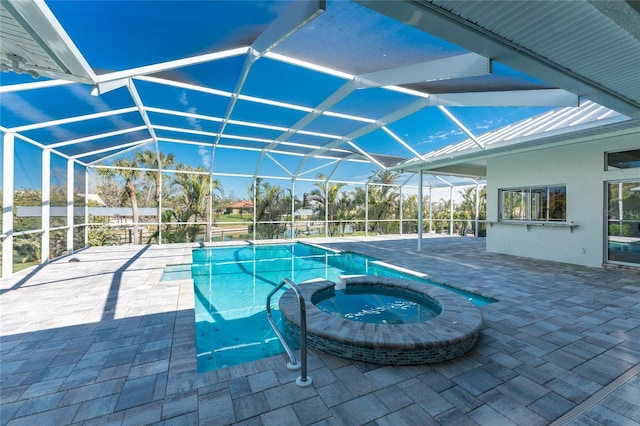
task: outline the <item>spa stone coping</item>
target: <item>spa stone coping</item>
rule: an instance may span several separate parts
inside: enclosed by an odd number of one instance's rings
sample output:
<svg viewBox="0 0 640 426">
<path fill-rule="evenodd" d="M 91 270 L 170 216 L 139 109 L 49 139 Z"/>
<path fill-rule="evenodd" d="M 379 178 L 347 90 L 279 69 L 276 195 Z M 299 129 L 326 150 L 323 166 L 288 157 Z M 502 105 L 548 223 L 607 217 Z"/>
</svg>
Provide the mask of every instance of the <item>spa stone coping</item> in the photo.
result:
<svg viewBox="0 0 640 426">
<path fill-rule="evenodd" d="M 482 325 L 482 316 L 478 307 L 464 297 L 446 289 L 412 280 L 379 276 L 349 276 L 341 279 L 338 287 L 351 285 L 385 287 L 404 289 L 416 296 L 425 298 L 440 307 L 442 313 L 428 321 L 405 324 L 385 324 L 367 323 L 349 320 L 323 311 L 311 302 L 313 295 L 336 285 L 333 281 L 323 280 L 305 282 L 298 285 L 304 296 L 307 315 L 307 338 L 309 346 L 340 356 L 374 362 L 394 364 L 417 364 L 442 361 L 459 356 L 471 349 L 478 339 Z M 299 339 L 300 315 L 300 307 L 293 290 L 287 290 L 280 299 L 279 305 L 289 337 Z"/>
</svg>

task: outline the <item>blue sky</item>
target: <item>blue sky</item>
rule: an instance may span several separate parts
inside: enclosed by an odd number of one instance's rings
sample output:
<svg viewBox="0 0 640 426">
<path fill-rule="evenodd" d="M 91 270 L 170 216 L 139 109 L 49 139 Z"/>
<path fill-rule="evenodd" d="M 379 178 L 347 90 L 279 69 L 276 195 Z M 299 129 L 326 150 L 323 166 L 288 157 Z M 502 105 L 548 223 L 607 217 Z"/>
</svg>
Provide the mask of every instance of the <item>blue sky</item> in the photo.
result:
<svg viewBox="0 0 640 426">
<path fill-rule="evenodd" d="M 99 74 L 249 45 L 287 6 L 287 2 L 173 2 L 49 1 L 48 5 L 90 65 Z M 350 2 L 330 1 L 326 12 L 279 45 L 274 53 L 292 56 L 346 73 L 364 73 L 466 52 L 458 47 Z M 228 92 L 236 91 L 246 56 L 237 56 L 163 72 L 158 77 L 228 93 L 212 94 L 183 87 L 173 87 L 134 79 L 135 87 L 145 107 L 155 109 L 147 113 L 162 148 L 176 154 L 177 161 L 207 169 L 211 167 L 213 143 L 232 102 Z M 264 57 L 255 62 L 242 86 L 240 94 L 249 98 L 238 99 L 228 118 L 240 122 L 227 124 L 221 143 L 259 150 L 297 123 L 345 83 L 346 78 Z M 130 112 L 77 123 L 71 123 L 20 132 L 44 146 L 145 125 L 128 90 L 123 87 L 98 96 L 91 96 L 89 85 L 72 84 L 44 89 L 0 94 L 0 125 L 7 128 L 131 107 Z M 388 129 L 422 154 L 465 139 L 466 135 L 436 108 L 432 107 L 387 124 Z M 381 88 L 355 90 L 328 109 L 329 113 L 354 115 L 366 119 L 377 120 L 416 101 L 418 97 Z M 303 126 L 303 130 L 326 135 L 294 134 L 279 148 L 305 154 L 319 146 L 356 131 L 369 123 L 322 115 Z M 542 112 L 549 108 L 499 108 L 453 107 L 449 110 L 476 135 L 492 130 Z M 260 155 L 256 151 L 217 149 L 214 172 L 254 174 Z M 144 129 L 57 148 L 66 155 L 74 155 L 151 138 L 148 130 Z M 378 129 L 353 141 L 357 146 L 371 153 L 408 157 L 413 155 L 382 130 Z M 39 175 L 29 171 L 37 154 L 20 142 L 17 146 L 16 188 L 36 184 Z M 288 176 L 277 163 L 295 172 L 302 157 L 275 154 L 263 161 L 260 172 L 265 175 Z M 338 170 L 334 178 L 342 180 L 365 180 L 376 167 L 371 164 L 349 163 Z M 538 81 L 495 63 L 495 78 L 508 85 L 542 85 Z M 315 159 L 305 163 L 301 171 L 319 169 L 303 176 L 308 179 L 321 172 L 327 174 L 334 168 L 331 160 Z M 2 86 L 33 81 L 30 76 L 1 73 Z M 207 116 L 211 119 L 170 115 L 156 109 Z M 210 146 L 181 145 L 170 140 L 206 143 Z M 112 153 L 105 151 L 81 160 L 89 162 Z M 267 104 L 264 100 L 288 103 L 289 107 Z M 249 125 L 245 122 L 278 127 L 267 129 Z M 336 148 L 354 151 L 348 144 L 337 144 Z M 243 186 L 232 189 L 238 193 L 247 191 Z M 109 165 L 117 156 L 104 161 Z M 153 148 L 152 143 L 140 149 Z"/>
</svg>

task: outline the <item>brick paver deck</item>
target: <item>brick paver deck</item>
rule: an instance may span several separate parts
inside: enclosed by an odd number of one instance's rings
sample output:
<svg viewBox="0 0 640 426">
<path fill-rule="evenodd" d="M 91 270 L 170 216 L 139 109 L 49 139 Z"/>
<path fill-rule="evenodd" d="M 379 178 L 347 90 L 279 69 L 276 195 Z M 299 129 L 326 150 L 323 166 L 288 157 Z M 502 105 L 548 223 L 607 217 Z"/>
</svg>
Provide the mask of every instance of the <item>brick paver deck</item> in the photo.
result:
<svg viewBox="0 0 640 426">
<path fill-rule="evenodd" d="M 487 253 L 482 239 L 456 237 L 425 238 L 422 251 L 417 253 L 415 237 L 314 240 L 336 249 L 356 251 L 430 276 L 434 280 L 495 298 L 499 301 L 481 308 L 484 319 L 481 337 L 474 349 L 456 360 L 424 366 L 386 366 L 350 361 L 311 350 L 308 369 L 314 385 L 301 389 L 294 384 L 299 372 L 288 371 L 283 355 L 206 373 L 197 373 L 192 281 L 159 282 L 165 264 L 190 263 L 191 245 L 96 247 L 4 280 L 0 286 L 0 419 L 2 425 L 125 424 L 155 424 L 350 425 L 479 424 L 490 425 L 603 424 L 640 425 L 640 272 L 631 270 L 596 269 Z"/>
</svg>

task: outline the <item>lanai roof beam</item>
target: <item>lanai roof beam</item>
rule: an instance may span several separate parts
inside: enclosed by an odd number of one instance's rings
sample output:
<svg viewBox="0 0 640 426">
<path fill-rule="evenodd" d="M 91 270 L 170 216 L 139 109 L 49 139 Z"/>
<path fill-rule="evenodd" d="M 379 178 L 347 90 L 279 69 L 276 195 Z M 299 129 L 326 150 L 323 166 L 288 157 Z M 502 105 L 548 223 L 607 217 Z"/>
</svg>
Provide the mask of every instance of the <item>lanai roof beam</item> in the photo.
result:
<svg viewBox="0 0 640 426">
<path fill-rule="evenodd" d="M 415 159 L 417 159 L 422 160 L 421 155 L 420 153 L 419 153 L 393 132 L 385 126 L 383 126 L 380 128 L 388 134 L 401 145 L 410 152 L 414 155 Z"/>
<path fill-rule="evenodd" d="M 236 105 L 238 98 L 241 93 L 251 68 L 258 59 L 270 51 L 276 46 L 315 18 L 326 9 L 326 1 L 322 0 L 307 0 L 292 3 L 283 14 L 279 15 L 276 19 L 253 43 L 250 48 L 235 88 L 234 93 L 228 106 L 227 111 L 221 125 L 218 135 L 212 145 L 211 164 L 212 173 L 215 162 L 215 151 L 217 146 Z"/>
<path fill-rule="evenodd" d="M 372 156 L 358 146 L 352 141 L 349 141 L 348 144 L 361 154 L 368 159 L 374 164 L 378 166 L 378 167 L 382 169 L 386 169 L 386 167 Z"/>
<path fill-rule="evenodd" d="M 86 157 L 103 153 L 115 150 L 122 150 L 123 148 L 127 148 L 126 150 L 120 151 L 114 154 L 107 157 L 100 158 L 88 164 L 93 164 L 98 161 L 103 161 L 106 159 L 122 153 L 130 151 L 132 149 L 138 148 L 147 144 L 153 141 L 152 137 L 146 139 L 127 143 L 105 148 L 100 149 L 71 156 L 71 158 L 76 159 Z"/>
<path fill-rule="evenodd" d="M 137 126 L 115 131 L 103 133 L 60 142 L 47 145 L 48 148 L 55 149 L 60 147 L 82 143 L 107 138 L 109 137 L 122 135 L 142 130 L 147 129 L 146 124 L 141 126 Z"/>
<path fill-rule="evenodd" d="M 467 53 L 403 66 L 386 70 L 378 71 L 361 75 L 362 84 L 366 87 L 372 87 L 391 86 L 429 81 L 453 79 L 472 77 L 483 75 L 487 75 L 491 73 L 491 63 L 489 59 L 474 53 Z"/>
<path fill-rule="evenodd" d="M 533 90 L 516 90 L 485 92 L 447 93 L 430 95 L 434 105 L 445 106 L 481 106 L 504 107 L 512 106 L 516 107 L 537 106 L 560 107 L 575 107 L 579 106 L 579 97 L 569 92 L 562 89 L 537 89 Z"/>
<path fill-rule="evenodd" d="M 133 106 L 119 109 L 84 115 L 71 117 L 44 122 L 36 123 L 29 125 L 19 126 L 7 130 L 16 133 L 27 131 L 66 124 L 95 119 L 129 113 L 137 111 L 137 107 Z"/>
<path fill-rule="evenodd" d="M 72 81 L 66 80 L 56 79 L 58 80 L 51 80 L 37 81 L 26 83 L 14 84 L 12 85 L 0 86 L 0 94 L 5 93 L 10 93 L 22 91 L 34 90 L 65 85 L 76 84 L 76 83 Z"/>
<path fill-rule="evenodd" d="M 262 56 L 269 52 L 288 37 L 306 25 L 326 10 L 326 0 L 306 0 L 302 1 L 298 0 L 293 2 L 282 14 L 277 17 L 257 39 L 253 42 L 251 47 L 257 51 Z"/>
<path fill-rule="evenodd" d="M 97 76 L 96 83 L 92 92 L 93 96 L 105 93 L 118 87 L 124 86 L 124 84 L 108 84 L 116 82 L 125 82 L 130 78 L 143 76 L 184 67 L 218 60 L 228 58 L 245 54 L 249 51 L 250 47 L 242 47 L 233 49 L 169 61 L 161 63 L 123 70 Z"/>
<path fill-rule="evenodd" d="M 446 108 L 443 106 L 439 106 L 440 111 L 459 127 L 459 128 L 481 148 L 484 149 L 485 147 L 483 143 L 477 139 L 473 133 L 462 123 Z"/>
<path fill-rule="evenodd" d="M 284 166 L 274 158 L 268 153 L 265 155 L 272 161 L 280 168 L 291 177 L 293 178 L 293 174 Z"/>
<path fill-rule="evenodd" d="M 158 165 L 158 169 L 161 173 L 162 166 L 159 146 L 157 137 L 155 131 L 148 115 L 144 107 L 143 101 L 141 99 L 133 81 L 129 78 L 127 86 L 128 90 L 138 109 L 140 115 L 144 122 L 147 127 L 147 130 L 150 134 L 155 146 L 155 150 L 156 158 Z"/>
<path fill-rule="evenodd" d="M 309 170 L 297 174 L 296 177 L 300 177 L 313 172 L 329 166 L 333 164 L 337 163 L 341 160 L 333 160 L 326 164 L 321 165 L 313 168 Z"/>
<path fill-rule="evenodd" d="M 347 141 L 355 139 L 382 127 L 416 112 L 430 105 L 430 100 L 427 98 L 421 98 L 414 102 L 389 114 L 376 122 L 362 127 L 347 135 L 344 138 L 335 140 L 305 155 L 305 158 L 308 158 L 321 155 L 331 149 L 341 145 Z"/>
<path fill-rule="evenodd" d="M 124 149 L 126 150 L 116 152 L 108 156 L 95 160 L 91 162 L 87 163 L 87 166 L 91 166 L 98 162 L 101 162 L 114 157 L 121 155 L 139 148 L 151 142 L 153 142 L 153 138 L 148 138 L 143 140 L 121 145 L 130 148 Z M 115 149 L 118 149 L 118 147 L 112 147 L 103 149 L 98 151 L 107 151 Z M 84 152 L 81 156 L 85 156 Z M 79 158 L 79 156 L 75 158 Z"/>
</svg>

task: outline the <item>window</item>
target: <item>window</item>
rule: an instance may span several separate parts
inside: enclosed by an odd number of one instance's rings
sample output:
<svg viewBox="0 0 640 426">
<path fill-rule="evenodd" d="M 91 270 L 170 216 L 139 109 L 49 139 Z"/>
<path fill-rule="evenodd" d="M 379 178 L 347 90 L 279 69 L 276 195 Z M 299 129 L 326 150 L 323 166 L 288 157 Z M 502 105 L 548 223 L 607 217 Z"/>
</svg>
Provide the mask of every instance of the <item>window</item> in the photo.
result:
<svg viewBox="0 0 640 426">
<path fill-rule="evenodd" d="M 548 187 L 549 192 L 548 205 L 548 221 L 566 221 L 566 187 L 562 186 L 558 186 L 554 187 Z"/>
<path fill-rule="evenodd" d="M 605 154 L 606 160 L 606 171 L 633 168 L 640 168 L 640 149 L 636 149 L 632 150 L 617 152 L 611 152 Z"/>
<path fill-rule="evenodd" d="M 508 190 L 501 190 L 502 200 L 501 215 L 501 219 L 506 220 L 529 220 L 526 213 L 528 210 L 526 192 L 522 189 L 510 189 Z"/>
<path fill-rule="evenodd" d="M 553 186 L 531 187 L 524 188 L 504 189 L 499 189 L 500 209 L 500 221 L 541 221 L 545 222 L 554 221 L 566 221 L 566 186 Z"/>
</svg>

